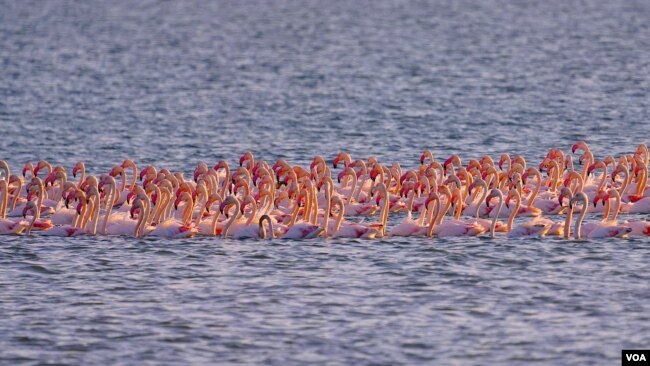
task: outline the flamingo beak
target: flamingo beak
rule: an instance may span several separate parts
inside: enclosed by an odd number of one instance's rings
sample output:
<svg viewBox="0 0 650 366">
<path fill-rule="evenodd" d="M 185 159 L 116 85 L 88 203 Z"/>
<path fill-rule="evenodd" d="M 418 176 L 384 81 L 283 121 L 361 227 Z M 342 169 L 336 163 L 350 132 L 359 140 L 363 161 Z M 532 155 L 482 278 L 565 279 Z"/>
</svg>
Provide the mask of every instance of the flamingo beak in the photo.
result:
<svg viewBox="0 0 650 366">
<path fill-rule="evenodd" d="M 126 202 L 129 203 L 130 203 L 131 200 L 135 194 L 133 192 L 129 192 L 127 195 L 127 197 Z"/>
<path fill-rule="evenodd" d="M 423 165 L 424 165 L 425 156 L 423 153 L 420 158 L 420 164 Z"/>
</svg>

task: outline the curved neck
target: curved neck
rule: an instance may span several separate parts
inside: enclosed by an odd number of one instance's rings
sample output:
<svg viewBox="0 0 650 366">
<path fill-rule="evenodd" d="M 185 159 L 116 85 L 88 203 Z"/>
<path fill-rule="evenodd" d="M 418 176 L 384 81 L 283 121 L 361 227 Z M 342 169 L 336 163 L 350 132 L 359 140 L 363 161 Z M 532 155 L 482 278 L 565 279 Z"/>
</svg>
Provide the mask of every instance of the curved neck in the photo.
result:
<svg viewBox="0 0 650 366">
<path fill-rule="evenodd" d="M 120 174 L 121 186 L 120 190 L 123 191 L 125 190 L 127 185 L 126 178 L 126 173 L 124 169 L 122 167 L 120 170 Z"/>
<path fill-rule="evenodd" d="M 0 219 L 2 219 L 6 218 L 7 205 L 8 201 L 8 194 L 9 196 L 7 181 L 5 180 L 0 180 L 0 194 L 2 194 L 2 199 L 0 199 Z"/>
<path fill-rule="evenodd" d="M 497 197 L 499 198 L 499 202 L 496 208 L 496 212 L 492 221 L 490 234 L 493 239 L 495 237 L 495 233 L 496 225 L 499 215 L 502 209 L 503 203 L 503 196 L 499 190 L 499 193 Z"/>
<path fill-rule="evenodd" d="M 648 173 L 647 166 L 642 166 L 640 172 L 637 177 L 637 187 L 636 194 L 639 196 L 643 196 L 645 189 L 647 178 Z"/>
<path fill-rule="evenodd" d="M 93 194 L 92 201 L 92 207 L 93 205 L 92 214 L 92 221 L 91 221 L 86 224 L 91 224 L 92 226 L 88 229 L 91 235 L 96 235 L 97 233 L 98 221 L 99 218 L 100 204 L 99 196 L 97 194 Z"/>
<path fill-rule="evenodd" d="M 114 184 L 109 184 L 110 188 L 110 194 L 109 192 L 110 197 L 106 196 L 106 210 L 105 215 L 102 226 L 101 233 L 105 235 L 106 235 L 106 230 L 108 221 L 112 210 L 113 204 L 115 200 L 116 194 L 116 188 Z"/>
<path fill-rule="evenodd" d="M 228 231 L 240 214 L 240 205 L 239 200 L 235 200 L 234 199 L 233 204 L 235 207 L 235 213 L 231 216 L 229 220 L 226 224 L 223 229 L 222 235 L 224 238 L 228 236 L 227 235 Z"/>
<path fill-rule="evenodd" d="M 251 200 L 252 209 L 249 217 L 246 222 L 246 225 L 250 225 L 254 219 L 257 214 L 258 209 L 257 204 L 255 201 L 256 200 Z"/>
<path fill-rule="evenodd" d="M 479 218 L 479 210 L 482 202 L 485 202 L 488 192 L 487 186 L 485 183 L 481 183 L 480 187 L 481 187 L 482 192 L 481 197 L 477 204 L 475 209 L 474 216 L 477 218 Z"/>
<path fill-rule="evenodd" d="M 145 211 L 142 207 L 139 211 L 137 222 L 135 227 L 134 236 L 136 238 L 140 237 L 141 226 L 143 226 L 145 222 Z"/>
<path fill-rule="evenodd" d="M 567 209 L 567 212 L 565 220 L 564 229 L 564 238 L 568 240 L 571 236 L 571 222 L 573 218 L 573 209 L 572 207 Z"/>
<path fill-rule="evenodd" d="M 261 216 L 259 220 L 259 237 L 262 239 L 266 239 L 266 230 L 264 229 L 263 222 L 266 221 L 268 225 L 269 239 L 273 239 L 274 235 L 273 224 L 271 219 L 270 216 L 266 215 Z"/>
<path fill-rule="evenodd" d="M 185 206 L 182 218 L 182 224 L 185 225 L 189 225 L 192 219 L 192 215 L 194 210 L 194 200 L 193 200 L 191 195 L 189 195 L 189 198 L 185 198 Z"/>
<path fill-rule="evenodd" d="M 521 205 L 520 200 L 520 198 L 516 197 L 515 198 L 516 202 L 509 216 L 508 222 L 507 225 L 507 230 L 511 232 L 514 222 L 514 220 L 518 212 Z"/>
<path fill-rule="evenodd" d="M 27 229 L 27 235 L 31 235 L 31 232 L 33 227 L 35 223 L 40 217 L 40 205 L 37 204 L 34 210 L 33 216 Z"/>
<path fill-rule="evenodd" d="M 347 174 L 351 176 L 351 185 L 349 194 L 347 198 L 347 202 L 352 202 L 354 192 L 356 191 L 357 183 L 358 185 L 358 180 L 356 175 L 354 172 L 351 174 Z"/>
<path fill-rule="evenodd" d="M 629 173 L 627 169 L 627 168 L 623 170 L 622 169 L 623 181 L 621 188 L 620 186 L 619 194 L 622 198 L 624 196 L 625 192 L 627 189 L 629 181 Z"/>
<path fill-rule="evenodd" d="M 439 212 L 436 222 L 437 220 L 437 225 L 438 225 L 442 224 L 444 217 L 447 213 L 449 210 L 451 206 L 451 197 L 449 194 L 445 193 L 443 194 L 446 196 L 446 200 L 445 204 L 444 209 L 439 210 Z"/>
<path fill-rule="evenodd" d="M 336 233 L 339 231 L 343 221 L 345 209 L 345 205 L 342 200 L 338 199 L 335 203 L 339 208 L 339 209 L 332 234 Z"/>
<path fill-rule="evenodd" d="M 133 190 L 135 187 L 137 183 L 138 170 L 136 165 L 137 164 L 133 163 L 129 165 L 132 169 L 133 173 L 132 179 L 130 185 L 130 190 Z"/>
<path fill-rule="evenodd" d="M 436 223 L 436 219 L 439 213 L 440 209 L 440 201 L 438 197 L 437 196 L 432 199 L 431 205 L 432 202 L 435 206 L 435 207 L 432 211 L 431 219 L 428 226 L 427 231 L 427 236 L 431 237 L 433 233 L 433 228 L 435 227 Z"/>
<path fill-rule="evenodd" d="M 613 195 L 616 202 L 615 203 L 614 207 L 613 216 L 611 220 L 615 222 L 616 221 L 620 211 L 621 205 L 621 198 L 617 191 L 613 191 Z"/>
<path fill-rule="evenodd" d="M 17 181 L 17 186 L 11 202 L 11 210 L 14 210 L 18 199 L 20 196 L 21 190 L 22 192 L 23 183 L 19 178 Z"/>
<path fill-rule="evenodd" d="M 82 184 L 85 182 L 86 176 L 86 172 L 85 165 L 82 165 L 81 168 L 81 173 L 79 181 L 77 185 L 77 188 L 81 188 Z"/>
<path fill-rule="evenodd" d="M 538 171 L 535 175 L 536 177 L 536 185 L 533 191 L 533 192 L 529 198 L 527 205 L 529 207 L 533 207 L 535 198 L 537 197 L 541 188 L 541 175 Z"/>
<path fill-rule="evenodd" d="M 577 239 L 581 239 L 581 226 L 587 212 L 587 204 L 588 203 L 584 202 L 579 216 L 576 221 L 574 230 L 575 232 L 575 238 Z"/>
</svg>

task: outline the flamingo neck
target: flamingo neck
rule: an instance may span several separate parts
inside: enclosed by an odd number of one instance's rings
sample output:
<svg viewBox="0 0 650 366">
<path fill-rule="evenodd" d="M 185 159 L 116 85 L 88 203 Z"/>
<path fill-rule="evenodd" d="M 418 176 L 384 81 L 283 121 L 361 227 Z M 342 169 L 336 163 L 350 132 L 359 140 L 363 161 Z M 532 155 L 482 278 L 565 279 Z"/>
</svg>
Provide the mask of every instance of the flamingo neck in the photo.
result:
<svg viewBox="0 0 650 366">
<path fill-rule="evenodd" d="M 110 187 L 109 196 L 106 197 L 106 210 L 101 231 L 102 234 L 106 235 L 106 230 L 110 214 L 112 210 L 113 204 L 111 203 L 115 202 L 116 193 L 117 189 L 116 190 L 115 184 L 110 184 Z"/>
<path fill-rule="evenodd" d="M 581 239 L 581 227 L 584 219 L 587 212 L 587 203 L 583 201 L 583 206 L 581 210 L 580 214 L 576 221 L 574 230 L 575 232 L 575 238 L 577 239 Z"/>
<path fill-rule="evenodd" d="M 571 222 L 573 218 L 573 209 L 572 207 L 567 209 L 567 212 L 564 225 L 564 238 L 569 239 L 571 236 Z"/>
<path fill-rule="evenodd" d="M 614 207 L 613 216 L 611 220 L 611 221 L 616 222 L 618 216 L 620 211 L 621 205 L 621 198 L 619 194 L 618 196 L 618 192 L 614 191 L 614 198 L 616 202 Z"/>
<path fill-rule="evenodd" d="M 427 230 L 427 236 L 431 237 L 433 233 L 433 230 L 436 224 L 436 219 L 439 213 L 440 209 L 440 201 L 438 197 L 435 197 L 432 201 L 432 202 L 435 206 L 433 210 L 430 211 L 432 212 L 431 217 Z"/>
<path fill-rule="evenodd" d="M 629 180 L 629 174 L 628 169 L 625 169 L 621 172 L 623 172 L 623 177 L 624 177 L 622 185 L 620 188 L 619 193 L 620 196 L 623 197 L 628 186 Z"/>
<path fill-rule="evenodd" d="M 536 176 L 536 184 L 535 188 L 533 192 L 529 198 L 527 205 L 529 207 L 533 207 L 535 198 L 537 197 L 541 188 L 541 174 L 537 173 Z"/>
<path fill-rule="evenodd" d="M 14 210 L 18 199 L 22 190 L 23 183 L 22 180 L 18 179 L 17 182 L 17 187 L 14 195 L 12 199 L 11 206 L 11 210 Z"/>
<path fill-rule="evenodd" d="M 508 222 L 507 225 L 507 230 L 511 232 L 514 222 L 514 220 L 518 212 L 521 205 L 520 200 L 519 198 L 516 198 L 516 203 L 513 208 L 509 216 Z"/>
<path fill-rule="evenodd" d="M 40 205 L 37 204 L 34 210 L 33 216 L 27 229 L 27 235 L 31 235 L 31 232 L 33 227 L 35 223 L 40 217 Z"/>
<path fill-rule="evenodd" d="M 493 239 L 495 237 L 495 233 L 496 225 L 499 215 L 502 209 L 503 203 L 503 196 L 499 190 L 499 193 L 497 197 L 499 198 L 499 201 L 496 212 L 491 224 L 491 229 L 490 234 Z"/>
<path fill-rule="evenodd" d="M 235 213 L 231 216 L 229 220 L 224 227 L 223 230 L 222 234 L 223 238 L 226 238 L 229 230 L 233 223 L 236 221 L 240 214 L 240 205 L 239 200 L 235 200 L 233 204 L 234 204 L 235 208 Z"/>
<path fill-rule="evenodd" d="M 8 201 L 8 188 L 7 181 L 5 180 L 0 180 L 0 190 L 2 195 L 2 199 L 0 201 L 0 219 L 2 219 L 6 218 L 7 205 Z"/>
</svg>

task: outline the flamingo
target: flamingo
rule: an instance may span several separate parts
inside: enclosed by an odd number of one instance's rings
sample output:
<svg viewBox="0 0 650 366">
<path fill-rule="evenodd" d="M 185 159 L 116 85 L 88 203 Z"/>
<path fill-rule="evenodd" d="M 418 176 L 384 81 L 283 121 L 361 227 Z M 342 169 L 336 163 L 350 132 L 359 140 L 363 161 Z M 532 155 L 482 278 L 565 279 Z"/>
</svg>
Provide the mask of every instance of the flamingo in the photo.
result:
<svg viewBox="0 0 650 366">
<path fill-rule="evenodd" d="M 56 236 L 69 237 L 82 235 L 87 234 L 85 230 L 78 227 L 67 225 L 63 225 L 61 226 L 56 226 L 45 229 L 39 231 L 39 235 L 50 236 Z M 31 235 L 33 229 L 35 224 L 40 217 L 40 205 L 33 201 L 29 201 L 25 206 L 23 210 L 23 216 L 26 217 L 28 213 L 32 213 L 32 219 L 31 219 L 27 228 L 27 235 Z"/>
<path fill-rule="evenodd" d="M 583 235 L 589 238 L 625 237 L 633 230 L 631 228 L 619 225 L 615 225 L 614 223 L 592 222 L 582 227 L 585 216 L 587 212 L 588 199 L 586 194 L 583 192 L 577 192 L 571 199 L 569 204 L 571 211 L 574 205 L 579 202 L 582 203 L 582 208 L 580 214 L 575 223 L 575 239 L 581 239 Z"/>
<path fill-rule="evenodd" d="M 8 185 L 7 180 L 0 180 L 0 194 L 2 194 L 0 201 L 0 234 L 12 234 L 17 235 L 24 231 L 27 225 L 24 221 L 17 221 L 6 219 L 6 212 L 8 200 Z"/>
<path fill-rule="evenodd" d="M 512 210 L 508 220 L 508 232 L 507 234 L 508 238 L 538 236 L 540 237 L 545 235 L 551 229 L 551 225 L 545 222 L 533 220 L 517 226 L 513 228 L 514 219 L 521 204 L 521 197 L 516 189 L 511 189 L 508 194 L 506 201 L 506 205 L 508 205 L 510 199 L 514 199 L 516 203 L 515 205 L 515 209 Z"/>
</svg>

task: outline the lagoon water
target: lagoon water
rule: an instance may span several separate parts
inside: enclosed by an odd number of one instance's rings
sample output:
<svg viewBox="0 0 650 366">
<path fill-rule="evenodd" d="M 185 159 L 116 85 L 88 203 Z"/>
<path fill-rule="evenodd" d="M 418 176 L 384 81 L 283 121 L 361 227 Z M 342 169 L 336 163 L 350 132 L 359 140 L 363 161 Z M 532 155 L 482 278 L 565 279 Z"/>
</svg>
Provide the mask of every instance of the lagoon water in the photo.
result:
<svg viewBox="0 0 650 366">
<path fill-rule="evenodd" d="M 643 1 L 326 1 L 25 1 L 0 1 L 0 156 L 17 169 L 25 162 L 43 159 L 69 167 L 83 159 L 92 172 L 104 172 L 124 158 L 190 172 L 198 161 L 236 160 L 243 151 L 251 150 L 260 158 L 307 164 L 316 153 L 331 159 L 342 149 L 361 159 L 373 155 L 386 162 L 399 161 L 403 167 L 416 167 L 422 149 L 429 148 L 440 158 L 459 152 L 465 159 L 510 151 L 537 163 L 551 146 L 569 150 L 572 143 L 585 138 L 598 156 L 630 152 L 640 143 L 650 143 L 650 3 Z M 0 238 L 0 364 L 311 364 L 618 364 L 621 349 L 650 347 L 649 242 L 643 239 L 591 240 L 424 239 L 273 241 L 207 239 L 165 240 L 101 237 L 60 239 L 35 236 Z"/>
</svg>

